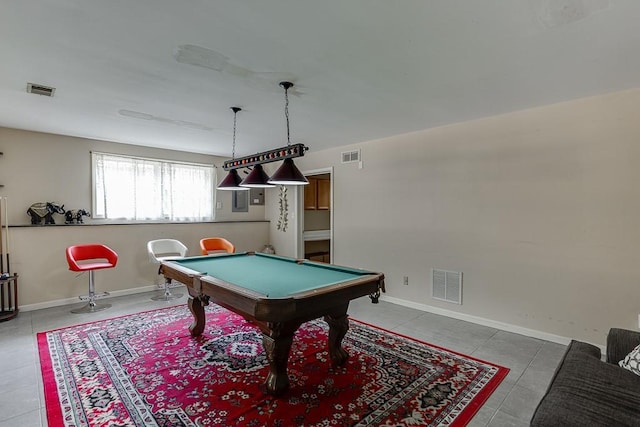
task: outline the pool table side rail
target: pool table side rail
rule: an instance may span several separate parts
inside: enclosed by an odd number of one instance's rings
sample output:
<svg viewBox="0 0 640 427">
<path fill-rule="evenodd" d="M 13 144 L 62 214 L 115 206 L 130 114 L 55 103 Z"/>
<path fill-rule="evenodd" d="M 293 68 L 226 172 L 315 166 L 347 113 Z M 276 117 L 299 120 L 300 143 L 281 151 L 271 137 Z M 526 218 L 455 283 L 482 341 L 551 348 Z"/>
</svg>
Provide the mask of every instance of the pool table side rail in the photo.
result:
<svg viewBox="0 0 640 427">
<path fill-rule="evenodd" d="M 362 275 L 350 280 L 340 282 L 314 289 L 307 290 L 292 294 L 290 296 L 295 299 L 301 299 L 312 296 L 334 293 L 337 291 L 349 289 L 358 287 L 363 284 L 370 283 L 375 284 L 374 289 L 384 291 L 384 275 L 381 273 L 370 273 Z"/>
<path fill-rule="evenodd" d="M 223 255 L 232 256 L 245 255 L 276 259 L 282 261 L 292 263 L 309 265 L 320 268 L 341 271 L 343 272 L 361 275 L 366 274 L 378 274 L 372 271 L 355 267 L 351 267 L 339 265 L 313 261 L 303 258 L 293 258 L 275 254 L 269 254 L 251 251 L 241 253 L 225 254 L 220 254 Z"/>
<path fill-rule="evenodd" d="M 161 261 L 160 272 L 166 277 L 186 285 L 191 284 L 191 283 L 195 277 L 201 277 L 205 275 L 192 269 L 185 267 L 178 263 L 171 261 Z"/>
<path fill-rule="evenodd" d="M 313 261 L 308 259 L 302 259 L 297 261 L 300 263 L 310 265 L 321 268 L 334 270 L 361 275 L 368 274 L 379 274 L 369 270 L 359 268 L 344 266 L 337 264 L 331 264 L 317 261 Z"/>
<path fill-rule="evenodd" d="M 295 301 L 293 297 L 274 298 L 270 298 L 265 295 L 233 284 L 211 276 L 204 276 L 201 281 L 201 287 L 200 294 L 208 296 L 215 303 L 242 315 L 247 318 L 254 320 L 276 321 L 282 318 L 288 318 L 294 316 L 295 306 Z M 276 317 L 267 313 L 277 313 Z"/>
<path fill-rule="evenodd" d="M 331 313 L 334 308 L 344 306 L 348 306 L 352 300 L 379 292 L 384 281 L 384 275 L 374 277 L 362 278 L 343 283 L 343 286 L 335 285 L 330 286 L 318 292 L 307 292 L 304 294 L 299 294 L 295 296 L 295 311 L 300 321 L 305 321 L 317 318 L 325 315 Z"/>
<path fill-rule="evenodd" d="M 360 268 L 344 266 L 337 264 L 329 264 L 327 263 L 314 261 L 307 259 L 292 258 L 279 255 L 256 252 L 250 252 L 252 251 L 243 253 L 246 255 L 255 255 L 261 257 L 278 259 L 278 260 L 300 264 L 305 264 L 320 268 L 340 271 L 359 275 L 368 274 L 379 274 L 372 271 Z"/>
</svg>

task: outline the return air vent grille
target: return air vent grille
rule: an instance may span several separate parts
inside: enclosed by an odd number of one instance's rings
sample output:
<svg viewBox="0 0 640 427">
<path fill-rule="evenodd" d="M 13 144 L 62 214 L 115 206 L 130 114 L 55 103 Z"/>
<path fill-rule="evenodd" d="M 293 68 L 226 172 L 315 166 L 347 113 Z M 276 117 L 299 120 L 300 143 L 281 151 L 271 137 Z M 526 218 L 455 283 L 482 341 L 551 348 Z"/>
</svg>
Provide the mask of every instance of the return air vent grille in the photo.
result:
<svg viewBox="0 0 640 427">
<path fill-rule="evenodd" d="M 342 163 L 349 163 L 356 162 L 360 161 L 360 151 L 359 149 L 357 150 L 349 151 L 341 153 L 342 161 Z"/>
<path fill-rule="evenodd" d="M 39 95 L 45 96 L 52 97 L 55 91 L 55 88 L 33 83 L 28 83 L 27 86 L 27 92 Z"/>
<path fill-rule="evenodd" d="M 462 273 L 458 272 L 436 269 L 432 269 L 432 298 L 456 304 L 462 304 Z"/>
</svg>

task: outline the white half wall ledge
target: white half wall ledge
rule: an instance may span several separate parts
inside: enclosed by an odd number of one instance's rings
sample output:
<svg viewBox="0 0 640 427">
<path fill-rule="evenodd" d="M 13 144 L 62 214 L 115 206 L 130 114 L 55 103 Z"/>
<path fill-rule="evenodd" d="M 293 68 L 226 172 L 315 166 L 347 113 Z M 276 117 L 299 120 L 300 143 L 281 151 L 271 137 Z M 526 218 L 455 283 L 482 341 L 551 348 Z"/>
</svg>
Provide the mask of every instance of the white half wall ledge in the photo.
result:
<svg viewBox="0 0 640 427">
<path fill-rule="evenodd" d="M 402 299 L 381 295 L 380 300 L 430 313 L 436 314 L 485 326 L 534 338 L 561 344 L 566 346 L 571 342 L 572 338 L 557 335 L 537 330 L 522 327 L 481 317 L 458 312 Z M 606 355 L 606 347 L 593 343 L 589 343 L 596 346 L 600 349 L 603 359 Z"/>
</svg>

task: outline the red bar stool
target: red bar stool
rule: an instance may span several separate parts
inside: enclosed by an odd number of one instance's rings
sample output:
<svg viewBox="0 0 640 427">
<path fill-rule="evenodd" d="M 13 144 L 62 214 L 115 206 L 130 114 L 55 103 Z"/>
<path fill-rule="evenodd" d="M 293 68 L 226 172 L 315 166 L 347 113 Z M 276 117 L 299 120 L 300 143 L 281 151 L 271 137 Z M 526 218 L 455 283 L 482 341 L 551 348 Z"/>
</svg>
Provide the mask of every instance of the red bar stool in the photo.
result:
<svg viewBox="0 0 640 427">
<path fill-rule="evenodd" d="M 79 308 L 71 310 L 72 313 L 90 313 L 110 308 L 112 304 L 96 304 L 95 299 L 110 295 L 106 292 L 95 294 L 94 271 L 98 269 L 113 268 L 117 265 L 118 254 L 105 245 L 99 244 L 72 245 L 66 249 L 66 256 L 69 267 L 69 270 L 79 272 L 89 271 L 89 294 L 78 297 L 84 301 L 88 301 L 88 304 Z"/>
</svg>

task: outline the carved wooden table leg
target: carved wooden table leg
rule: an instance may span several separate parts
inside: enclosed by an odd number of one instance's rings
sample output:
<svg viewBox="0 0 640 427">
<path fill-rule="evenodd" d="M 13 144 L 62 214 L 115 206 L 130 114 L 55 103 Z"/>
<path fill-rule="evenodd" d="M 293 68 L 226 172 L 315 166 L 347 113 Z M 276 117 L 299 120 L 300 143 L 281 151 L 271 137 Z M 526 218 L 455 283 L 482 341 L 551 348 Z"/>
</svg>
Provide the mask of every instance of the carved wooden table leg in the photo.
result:
<svg viewBox="0 0 640 427">
<path fill-rule="evenodd" d="M 293 339 L 293 333 L 287 333 L 283 334 L 276 331 L 270 336 L 263 332 L 263 343 L 270 367 L 270 371 L 266 379 L 264 384 L 268 393 L 274 395 L 280 395 L 286 391 L 289 387 L 289 381 L 287 371 L 287 367 L 289 355 Z"/>
<path fill-rule="evenodd" d="M 194 319 L 193 323 L 189 327 L 190 332 L 193 337 L 199 336 L 203 333 L 205 326 L 205 315 L 204 306 L 208 304 L 208 296 L 203 304 L 202 297 L 196 297 L 190 296 L 188 303 L 189 308 L 193 315 Z"/>
<path fill-rule="evenodd" d="M 324 316 L 324 320 L 328 323 L 329 327 L 328 342 L 328 350 L 333 366 L 339 366 L 345 363 L 349 356 L 347 352 L 341 346 L 342 341 L 349 328 L 348 317 L 346 313 L 345 314 L 329 315 Z"/>
</svg>

